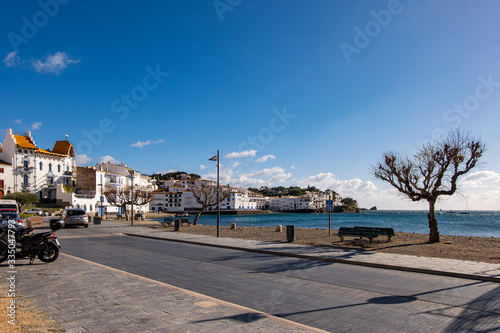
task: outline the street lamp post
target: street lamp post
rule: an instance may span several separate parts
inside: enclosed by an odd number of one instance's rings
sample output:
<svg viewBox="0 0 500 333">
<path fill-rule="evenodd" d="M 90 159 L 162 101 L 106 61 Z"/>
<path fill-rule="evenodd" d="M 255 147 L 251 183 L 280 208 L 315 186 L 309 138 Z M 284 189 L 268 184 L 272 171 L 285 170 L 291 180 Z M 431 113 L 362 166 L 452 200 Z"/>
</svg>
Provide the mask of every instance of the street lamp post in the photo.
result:
<svg viewBox="0 0 500 333">
<path fill-rule="evenodd" d="M 104 214 L 103 213 L 103 184 L 101 183 L 97 185 L 101 187 L 100 196 L 100 206 L 98 210 L 98 217 L 100 216 L 102 218 Z"/>
<path fill-rule="evenodd" d="M 219 157 L 219 150 L 217 150 L 217 155 L 209 159 L 211 161 L 216 161 L 217 163 L 216 168 L 217 166 L 217 198 L 216 196 L 217 204 L 217 237 L 220 237 L 220 197 L 219 182 L 219 170 L 220 166 Z"/>
</svg>

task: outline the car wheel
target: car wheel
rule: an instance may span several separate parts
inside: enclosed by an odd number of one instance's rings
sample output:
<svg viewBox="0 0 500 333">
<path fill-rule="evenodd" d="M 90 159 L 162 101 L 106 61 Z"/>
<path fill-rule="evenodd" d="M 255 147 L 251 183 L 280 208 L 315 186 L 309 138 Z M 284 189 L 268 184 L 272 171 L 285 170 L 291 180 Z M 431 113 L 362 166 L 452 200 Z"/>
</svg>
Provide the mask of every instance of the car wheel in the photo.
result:
<svg viewBox="0 0 500 333">
<path fill-rule="evenodd" d="M 86 224 L 85 223 L 84 228 L 88 228 L 88 226 L 90 225 Z"/>
</svg>

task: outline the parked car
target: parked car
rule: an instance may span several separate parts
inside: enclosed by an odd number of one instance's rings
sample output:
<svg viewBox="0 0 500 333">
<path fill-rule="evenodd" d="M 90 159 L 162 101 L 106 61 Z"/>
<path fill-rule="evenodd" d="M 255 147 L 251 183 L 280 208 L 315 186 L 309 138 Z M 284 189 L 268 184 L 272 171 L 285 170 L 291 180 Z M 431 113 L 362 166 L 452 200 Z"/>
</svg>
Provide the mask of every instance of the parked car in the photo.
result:
<svg viewBox="0 0 500 333">
<path fill-rule="evenodd" d="M 35 208 L 31 208 L 23 212 L 29 215 L 31 215 L 35 214 L 40 216 L 44 213 L 43 212 L 41 209 Z"/>
<path fill-rule="evenodd" d="M 65 226 L 73 226 L 71 225 L 80 226 L 84 226 L 86 229 L 88 226 L 88 218 L 85 210 L 77 208 L 73 208 L 75 209 L 65 209 L 62 215 L 62 219 L 64 220 L 65 224 Z"/>
<path fill-rule="evenodd" d="M 16 226 L 21 226 L 25 227 L 24 221 L 20 218 L 19 214 L 18 214 L 14 212 L 10 212 L 2 211 L 0 214 L 0 225 L 4 226 L 9 224 L 9 220 L 13 220 L 16 221 Z"/>
</svg>

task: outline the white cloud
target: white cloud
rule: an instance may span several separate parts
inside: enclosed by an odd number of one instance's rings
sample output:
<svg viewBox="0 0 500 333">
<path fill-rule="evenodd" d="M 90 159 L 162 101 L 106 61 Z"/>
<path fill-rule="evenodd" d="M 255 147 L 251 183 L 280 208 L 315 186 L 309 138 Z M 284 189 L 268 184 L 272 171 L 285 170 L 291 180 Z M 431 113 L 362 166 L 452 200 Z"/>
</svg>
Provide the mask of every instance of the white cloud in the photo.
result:
<svg viewBox="0 0 500 333">
<path fill-rule="evenodd" d="M 232 168 L 235 168 L 241 165 L 242 165 L 242 163 L 237 161 L 236 161 L 232 164 Z"/>
<path fill-rule="evenodd" d="M 256 160 L 254 161 L 257 163 L 262 163 L 268 161 L 270 159 L 276 159 L 276 157 L 274 155 L 270 154 L 263 156 L 259 158 Z"/>
<path fill-rule="evenodd" d="M 168 169 L 170 170 L 162 171 L 156 171 L 155 174 L 163 174 L 161 175 L 168 173 L 177 172 L 177 170 L 173 169 Z"/>
<path fill-rule="evenodd" d="M 267 169 L 257 170 L 246 173 L 237 173 L 231 169 L 222 169 L 220 172 L 220 179 L 222 184 L 229 184 L 234 187 L 242 187 L 246 188 L 250 187 L 275 186 L 275 184 L 282 183 L 289 180 L 288 179 L 292 176 L 291 173 L 286 173 L 284 169 L 280 167 L 276 167 Z M 216 173 L 212 173 L 203 175 L 202 178 L 209 179 L 216 179 Z"/>
<path fill-rule="evenodd" d="M 500 185 L 500 174 L 496 172 L 492 171 L 478 171 L 465 176 L 460 183 L 461 186 L 469 188 L 482 188 L 496 186 Z"/>
<path fill-rule="evenodd" d="M 32 130 L 34 130 L 38 129 L 42 126 L 42 122 L 40 121 L 38 122 L 36 122 L 31 125 Z"/>
<path fill-rule="evenodd" d="M 143 148 L 145 146 L 153 144 L 159 144 L 164 142 L 164 140 L 160 139 L 159 140 L 153 141 L 148 140 L 144 142 L 140 141 L 137 142 L 130 145 L 130 147 L 136 147 Z"/>
<path fill-rule="evenodd" d="M 251 157 L 255 157 L 257 150 L 246 150 L 248 151 L 238 152 L 233 152 L 226 155 L 225 154 L 225 158 L 238 158 Z"/>
<path fill-rule="evenodd" d="M 207 166 L 203 165 L 202 163 L 199 168 L 201 169 L 199 170 L 203 170 L 207 168 Z"/>
<path fill-rule="evenodd" d="M 291 170 L 295 170 L 296 169 L 295 165 L 295 161 L 290 167 Z"/>
<path fill-rule="evenodd" d="M 75 163 L 79 166 L 83 166 L 89 163 L 92 159 L 88 156 L 84 154 L 79 154 L 81 155 L 76 155 L 75 159 Z"/>
<path fill-rule="evenodd" d="M 14 123 L 15 122 L 17 124 L 22 124 L 22 120 L 18 119 L 15 119 Z"/>
<path fill-rule="evenodd" d="M 79 63 L 81 61 L 78 59 L 74 59 L 64 52 L 57 52 L 55 53 L 46 55 L 43 60 L 39 59 L 31 59 L 31 65 L 35 71 L 41 74 L 46 73 L 50 73 L 58 75 L 63 71 L 71 64 L 75 63 Z"/>
<path fill-rule="evenodd" d="M 109 162 L 114 163 L 116 164 L 120 162 L 112 157 L 112 156 L 107 155 L 105 156 L 100 157 L 99 162 L 100 163 L 104 163 Z"/>
<path fill-rule="evenodd" d="M 356 178 L 345 180 L 338 179 L 330 172 L 328 173 L 319 173 L 319 174 L 307 177 L 296 182 L 296 185 L 305 188 L 310 185 L 318 188 L 322 190 L 330 189 L 335 191 L 344 197 L 351 196 L 355 198 L 360 197 L 373 197 L 378 189 L 372 181 L 363 181 L 360 179 Z"/>
<path fill-rule="evenodd" d="M 3 59 L 3 63 L 8 67 L 14 67 L 18 66 L 22 63 L 22 59 L 17 55 L 17 51 L 13 51 L 9 53 L 8 53 L 6 57 Z"/>
<path fill-rule="evenodd" d="M 269 176 L 285 172 L 284 168 L 280 167 L 274 167 L 272 168 L 267 168 L 249 173 L 250 176 L 256 177 Z"/>
</svg>

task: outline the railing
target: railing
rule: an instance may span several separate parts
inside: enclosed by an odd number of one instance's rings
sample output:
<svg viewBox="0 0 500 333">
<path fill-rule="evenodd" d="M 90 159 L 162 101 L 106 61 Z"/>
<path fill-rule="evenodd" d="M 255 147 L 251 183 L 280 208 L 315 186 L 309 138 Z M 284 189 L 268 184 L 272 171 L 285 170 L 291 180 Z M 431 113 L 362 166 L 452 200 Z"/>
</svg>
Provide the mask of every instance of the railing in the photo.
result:
<svg viewBox="0 0 500 333">
<path fill-rule="evenodd" d="M 94 198 L 96 195 L 96 191 L 92 190 L 85 191 L 79 190 L 76 192 L 75 193 L 75 197 L 80 198 Z"/>
<path fill-rule="evenodd" d="M 27 167 L 22 166 L 18 167 L 19 172 L 24 173 L 32 173 L 34 171 L 34 167 Z"/>
</svg>

